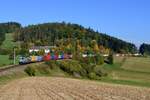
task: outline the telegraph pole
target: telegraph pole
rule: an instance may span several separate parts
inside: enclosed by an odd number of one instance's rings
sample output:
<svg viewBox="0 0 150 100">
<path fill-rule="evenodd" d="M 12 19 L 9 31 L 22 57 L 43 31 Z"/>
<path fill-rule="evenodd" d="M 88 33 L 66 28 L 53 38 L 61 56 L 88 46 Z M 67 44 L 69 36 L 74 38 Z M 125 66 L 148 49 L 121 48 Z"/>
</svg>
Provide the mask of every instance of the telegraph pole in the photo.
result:
<svg viewBox="0 0 150 100">
<path fill-rule="evenodd" d="M 14 66 L 16 63 L 16 57 L 15 46 L 14 49 Z"/>
</svg>

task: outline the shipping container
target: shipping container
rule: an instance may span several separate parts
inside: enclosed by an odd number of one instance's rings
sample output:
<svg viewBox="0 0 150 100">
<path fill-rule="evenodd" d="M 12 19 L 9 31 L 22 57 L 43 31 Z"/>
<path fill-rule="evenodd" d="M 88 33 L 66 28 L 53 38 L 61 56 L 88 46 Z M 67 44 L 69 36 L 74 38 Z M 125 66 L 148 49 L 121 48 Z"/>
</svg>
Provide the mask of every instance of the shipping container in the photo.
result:
<svg viewBox="0 0 150 100">
<path fill-rule="evenodd" d="M 60 59 L 64 59 L 64 53 L 60 52 L 59 55 L 58 59 L 59 58 Z"/>
<path fill-rule="evenodd" d="M 37 56 L 37 60 L 38 62 L 43 61 L 43 56 Z"/>
<path fill-rule="evenodd" d="M 44 61 L 48 61 L 51 60 L 51 56 L 52 55 L 48 54 L 44 56 Z"/>
<path fill-rule="evenodd" d="M 67 56 L 69 56 L 69 59 L 72 59 L 73 55 L 71 54 Z"/>
<path fill-rule="evenodd" d="M 61 58 L 64 59 L 64 54 L 63 55 L 62 53 Z"/>
<path fill-rule="evenodd" d="M 50 59 L 55 60 L 55 56 L 52 52 L 51 57 L 52 58 Z"/>
<path fill-rule="evenodd" d="M 58 58 L 58 59 L 62 59 L 62 57 L 59 53 Z"/>
<path fill-rule="evenodd" d="M 37 60 L 37 56 L 30 56 L 31 60 L 31 62 L 36 62 Z"/>
<path fill-rule="evenodd" d="M 64 54 L 64 59 L 69 59 L 69 58 L 68 54 Z"/>
<path fill-rule="evenodd" d="M 54 60 L 58 60 L 58 54 L 55 54 L 54 56 Z"/>
</svg>

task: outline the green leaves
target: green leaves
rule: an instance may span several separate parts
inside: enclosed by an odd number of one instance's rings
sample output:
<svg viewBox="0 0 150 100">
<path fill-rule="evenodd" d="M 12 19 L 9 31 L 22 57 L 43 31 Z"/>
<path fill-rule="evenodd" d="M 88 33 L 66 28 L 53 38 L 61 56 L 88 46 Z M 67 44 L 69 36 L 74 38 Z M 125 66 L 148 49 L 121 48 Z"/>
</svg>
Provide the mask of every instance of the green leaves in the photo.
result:
<svg viewBox="0 0 150 100">
<path fill-rule="evenodd" d="M 14 34 L 17 34 L 14 36 L 19 36 L 19 40 L 28 43 L 30 42 L 35 44 L 36 45 L 55 45 L 57 44 L 59 40 L 63 40 L 64 43 L 71 43 L 73 47 L 74 46 L 74 42 L 77 42 L 74 40 L 80 40 L 80 44 L 82 47 L 86 47 L 90 46 L 92 49 L 92 46 L 95 51 L 99 51 L 98 46 L 101 45 L 105 47 L 105 48 L 109 48 L 113 51 L 115 52 L 119 52 L 119 53 L 123 51 L 123 52 L 128 53 L 128 52 L 132 53 L 136 52 L 136 46 L 133 44 L 127 42 L 110 36 L 102 33 L 97 32 L 90 28 L 85 28 L 82 26 L 77 24 L 67 23 L 61 22 L 63 23 L 47 23 L 35 25 L 31 25 L 23 28 L 18 31 Z M 91 44 L 92 40 L 96 40 L 95 41 Z"/>
</svg>

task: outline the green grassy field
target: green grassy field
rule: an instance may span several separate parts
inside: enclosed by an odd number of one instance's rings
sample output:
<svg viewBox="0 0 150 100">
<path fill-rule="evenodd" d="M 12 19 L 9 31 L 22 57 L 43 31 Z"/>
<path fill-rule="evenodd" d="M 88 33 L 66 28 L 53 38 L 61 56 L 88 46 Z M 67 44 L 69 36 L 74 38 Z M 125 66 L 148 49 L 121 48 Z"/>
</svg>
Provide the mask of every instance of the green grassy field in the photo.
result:
<svg viewBox="0 0 150 100">
<path fill-rule="evenodd" d="M 13 50 L 13 47 L 18 45 L 16 44 L 18 43 L 13 42 L 13 34 L 11 33 L 6 33 L 6 39 L 5 40 L 0 47 L 5 49 L 12 50 Z M 9 55 L 0 55 L 0 67 L 3 66 L 4 66 L 8 65 L 13 64 L 13 60 L 11 60 L 9 59 Z"/>
<path fill-rule="evenodd" d="M 131 84 L 136 85 L 149 86 L 150 88 L 150 58 L 138 57 L 115 57 L 114 65 L 103 64 L 105 65 L 101 66 L 109 72 L 108 76 L 103 78 L 104 81 L 106 81 L 120 83 Z"/>
<path fill-rule="evenodd" d="M 13 42 L 13 34 L 11 33 L 7 33 L 6 36 L 6 38 L 4 42 L 2 43 L 1 48 L 9 49 L 13 49 L 14 46 L 17 46 L 17 43 Z"/>
<path fill-rule="evenodd" d="M 120 67 L 127 70 L 142 72 L 145 72 L 150 73 L 150 58 L 146 58 L 142 57 L 144 58 L 131 57 L 129 58 L 127 58 L 124 64 L 122 64 L 124 65 Z"/>
<path fill-rule="evenodd" d="M 133 85 L 138 86 L 143 86 L 150 87 L 150 66 L 147 65 L 150 65 L 150 58 L 138 57 L 131 57 L 127 58 L 121 57 L 114 57 L 115 60 L 113 65 L 111 65 L 105 64 L 100 66 L 102 67 L 108 72 L 108 76 L 102 78 L 100 81 L 105 82 L 121 84 Z M 50 73 L 51 73 L 50 76 L 54 76 L 67 77 L 63 72 L 57 69 L 53 70 L 51 70 Z M 2 65 L 4 64 L 4 61 L 6 65 L 10 63 L 13 63 L 13 61 L 9 62 L 8 57 L 9 56 L 6 56 L 0 55 L 0 65 Z M 2 77 L 2 80 L 5 80 L 5 77 Z M 137 66 L 136 67 L 134 63 L 136 63 Z M 45 65 L 41 65 L 39 66 L 43 66 Z M 125 67 L 126 65 L 127 67 L 127 68 Z M 132 62 L 133 64 L 130 63 Z M 143 65 L 140 64 L 142 63 Z M 3 63 L 1 63 L 2 61 Z M 40 73 L 39 75 L 41 75 Z M 0 79 L 1 81 L 1 77 Z M 140 62 L 141 61 L 143 62 Z"/>
<path fill-rule="evenodd" d="M 4 66 L 8 65 L 13 64 L 13 60 L 9 60 L 9 56 L 7 55 L 0 55 L 0 67 L 3 66 Z"/>
</svg>

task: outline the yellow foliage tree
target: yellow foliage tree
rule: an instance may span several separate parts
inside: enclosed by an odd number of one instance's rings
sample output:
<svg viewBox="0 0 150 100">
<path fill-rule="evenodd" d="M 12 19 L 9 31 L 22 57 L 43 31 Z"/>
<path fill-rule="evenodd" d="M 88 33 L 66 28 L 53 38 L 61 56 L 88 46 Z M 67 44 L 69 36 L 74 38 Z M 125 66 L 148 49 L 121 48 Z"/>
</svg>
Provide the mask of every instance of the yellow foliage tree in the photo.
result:
<svg viewBox="0 0 150 100">
<path fill-rule="evenodd" d="M 99 48 L 97 43 L 96 40 L 92 40 L 91 45 L 94 51 L 94 52 L 98 53 L 99 52 Z"/>
<path fill-rule="evenodd" d="M 80 51 L 82 50 L 82 48 L 80 44 L 80 40 L 77 40 L 77 50 Z"/>
</svg>

